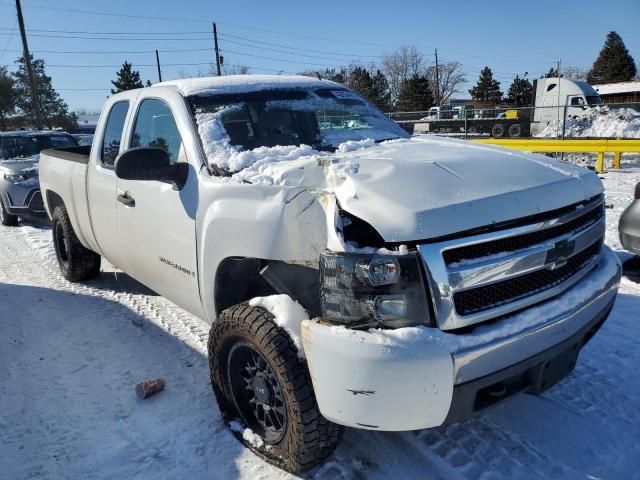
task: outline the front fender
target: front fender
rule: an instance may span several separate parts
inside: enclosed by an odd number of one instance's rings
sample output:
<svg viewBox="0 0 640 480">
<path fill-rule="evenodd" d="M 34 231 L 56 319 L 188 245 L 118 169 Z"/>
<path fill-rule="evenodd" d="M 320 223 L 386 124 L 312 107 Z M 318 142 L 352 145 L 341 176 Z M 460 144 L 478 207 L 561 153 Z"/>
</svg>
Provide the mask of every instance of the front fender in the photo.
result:
<svg viewBox="0 0 640 480">
<path fill-rule="evenodd" d="M 333 199 L 301 187 L 290 187 L 227 183 L 213 181 L 202 183 L 199 208 L 197 215 L 197 234 L 199 251 L 198 266 L 200 278 L 202 301 L 208 322 L 212 322 L 218 314 L 215 310 L 214 297 L 216 273 L 223 259 L 230 257 L 256 258 L 317 266 L 319 254 L 327 246 L 327 235 L 326 206 L 333 203 Z"/>
</svg>

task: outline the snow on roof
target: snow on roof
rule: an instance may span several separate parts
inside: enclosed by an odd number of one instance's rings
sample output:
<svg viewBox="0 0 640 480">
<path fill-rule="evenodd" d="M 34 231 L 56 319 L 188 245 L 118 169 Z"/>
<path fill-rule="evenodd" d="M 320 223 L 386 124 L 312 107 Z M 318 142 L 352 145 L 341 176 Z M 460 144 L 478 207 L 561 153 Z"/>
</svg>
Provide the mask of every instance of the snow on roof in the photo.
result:
<svg viewBox="0 0 640 480">
<path fill-rule="evenodd" d="M 593 88 L 601 95 L 609 95 L 614 94 L 627 93 L 640 92 L 640 81 L 626 81 L 628 82 L 609 83 L 607 84 L 593 85 Z"/>
<path fill-rule="evenodd" d="M 164 86 L 176 87 L 184 96 L 199 94 L 213 95 L 217 94 L 240 93 L 270 89 L 331 86 L 338 87 L 343 86 L 328 80 L 320 80 L 316 78 L 305 76 L 256 75 L 231 75 L 229 76 L 196 78 L 172 80 L 154 84 L 153 87 Z"/>
</svg>

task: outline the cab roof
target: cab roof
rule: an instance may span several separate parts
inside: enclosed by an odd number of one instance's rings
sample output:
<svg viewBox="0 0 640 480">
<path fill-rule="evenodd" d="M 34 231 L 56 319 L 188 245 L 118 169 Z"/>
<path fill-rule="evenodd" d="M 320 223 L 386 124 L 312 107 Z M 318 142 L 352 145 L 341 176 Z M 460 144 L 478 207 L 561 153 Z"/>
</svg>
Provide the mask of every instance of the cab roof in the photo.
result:
<svg viewBox="0 0 640 480">
<path fill-rule="evenodd" d="M 195 78 L 172 80 L 154 84 L 152 87 L 175 87 L 183 96 L 200 95 L 211 95 L 249 92 L 272 89 L 295 88 L 324 87 L 335 87 L 344 88 L 343 86 L 334 82 L 306 76 L 254 75 L 232 75 L 228 76 Z"/>
</svg>

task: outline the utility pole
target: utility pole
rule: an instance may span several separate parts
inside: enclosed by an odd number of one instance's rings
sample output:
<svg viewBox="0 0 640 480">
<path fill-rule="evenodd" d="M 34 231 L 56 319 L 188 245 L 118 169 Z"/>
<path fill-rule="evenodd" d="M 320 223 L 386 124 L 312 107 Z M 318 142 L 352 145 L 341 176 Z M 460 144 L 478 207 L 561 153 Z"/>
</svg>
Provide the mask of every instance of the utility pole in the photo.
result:
<svg viewBox="0 0 640 480">
<path fill-rule="evenodd" d="M 213 22 L 213 32 L 214 38 L 215 52 L 216 60 L 217 76 L 221 76 L 221 70 L 220 59 L 218 42 L 217 31 L 217 27 L 215 22 Z"/>
<path fill-rule="evenodd" d="M 23 55 L 27 72 L 31 92 L 32 101 L 36 118 L 36 129 L 43 129 L 43 114 L 41 110 L 39 98 L 37 92 L 31 61 L 31 57 L 29 52 L 26 34 L 20 1 L 21 0 L 16 0 L 16 7 L 19 25 L 23 46 Z"/>
<path fill-rule="evenodd" d="M 159 53 L 157 49 L 155 51 L 156 56 L 157 70 L 159 82 L 162 82 L 161 70 L 159 57 Z"/>
<path fill-rule="evenodd" d="M 436 101 L 436 105 L 440 107 L 440 96 L 439 75 L 439 69 L 438 60 L 437 47 L 435 50 L 435 75 L 436 83 L 435 87 Z"/>
</svg>

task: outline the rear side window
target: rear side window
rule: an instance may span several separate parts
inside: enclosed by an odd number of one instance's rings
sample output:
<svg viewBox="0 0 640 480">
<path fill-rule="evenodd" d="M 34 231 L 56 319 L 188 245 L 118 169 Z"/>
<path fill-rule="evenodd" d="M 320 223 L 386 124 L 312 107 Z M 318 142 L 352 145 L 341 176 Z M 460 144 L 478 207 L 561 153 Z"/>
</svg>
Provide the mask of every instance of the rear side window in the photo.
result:
<svg viewBox="0 0 640 480">
<path fill-rule="evenodd" d="M 115 103 L 112 107 L 108 117 L 102 144 L 101 159 L 102 164 L 108 168 L 113 168 L 115 160 L 119 152 L 123 132 L 129 104 L 128 100 Z"/>
<path fill-rule="evenodd" d="M 176 123 L 170 109 L 163 101 L 155 99 L 146 99 L 140 104 L 133 131 L 131 143 L 130 147 L 149 147 L 160 148 L 166 151 L 170 158 L 172 164 L 177 162 L 182 142 Z"/>
</svg>

